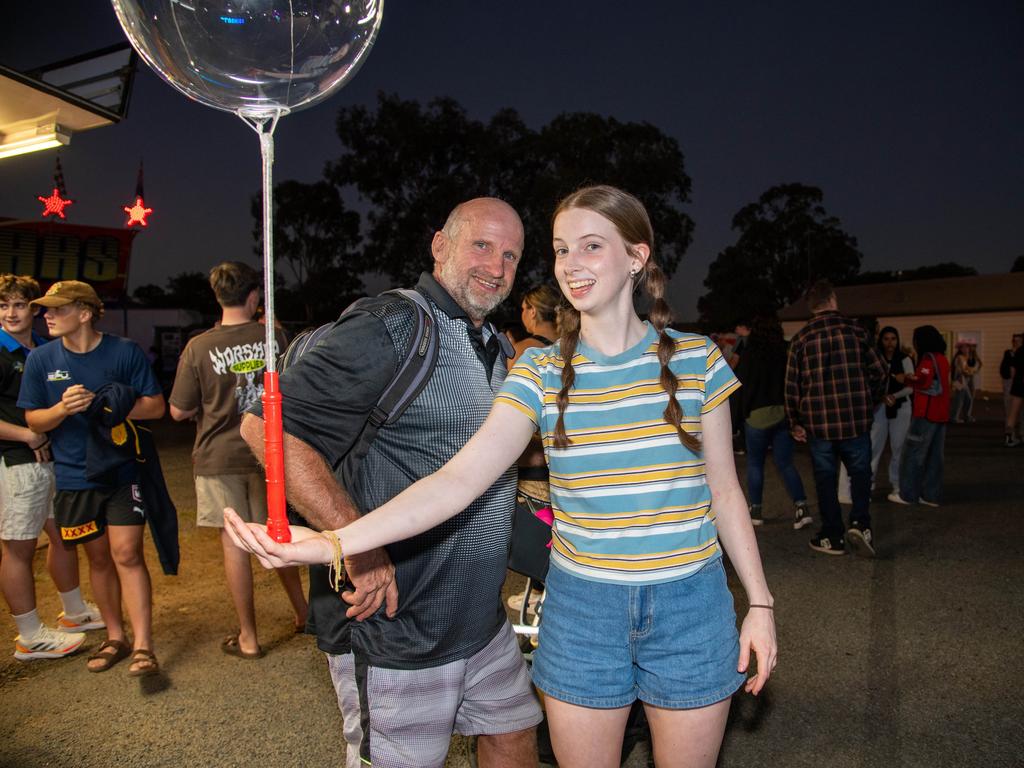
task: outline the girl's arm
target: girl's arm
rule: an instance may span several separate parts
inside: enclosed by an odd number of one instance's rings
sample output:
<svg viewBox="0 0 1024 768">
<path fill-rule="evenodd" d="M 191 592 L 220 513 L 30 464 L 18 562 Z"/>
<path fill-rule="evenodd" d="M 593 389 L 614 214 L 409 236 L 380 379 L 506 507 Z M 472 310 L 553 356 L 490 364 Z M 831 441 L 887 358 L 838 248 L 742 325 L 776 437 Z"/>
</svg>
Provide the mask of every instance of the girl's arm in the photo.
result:
<svg viewBox="0 0 1024 768">
<path fill-rule="evenodd" d="M 749 605 L 773 606 L 774 600 L 767 585 L 745 498 L 736 475 L 731 436 L 730 408 L 720 405 L 702 416 L 702 437 L 707 479 L 720 540 L 746 592 Z M 751 607 L 743 622 L 740 635 L 740 653 L 738 671 L 747 672 L 751 649 L 757 656 L 757 674 L 747 681 L 746 690 L 757 695 L 766 683 L 776 663 L 777 645 L 773 609 Z"/>
<path fill-rule="evenodd" d="M 336 531 L 345 556 L 354 555 L 419 534 L 456 515 L 484 493 L 516 460 L 528 444 L 536 428 L 532 420 L 512 406 L 500 402 L 495 404 L 481 428 L 450 461 L 433 474 L 423 478 L 377 509 Z M 226 509 L 227 530 L 237 545 L 257 555 L 266 567 L 278 568 L 282 566 L 332 562 L 334 552 L 326 538 L 301 532 L 301 539 L 289 544 L 279 544 L 268 537 L 263 526 L 245 523 Z"/>
</svg>

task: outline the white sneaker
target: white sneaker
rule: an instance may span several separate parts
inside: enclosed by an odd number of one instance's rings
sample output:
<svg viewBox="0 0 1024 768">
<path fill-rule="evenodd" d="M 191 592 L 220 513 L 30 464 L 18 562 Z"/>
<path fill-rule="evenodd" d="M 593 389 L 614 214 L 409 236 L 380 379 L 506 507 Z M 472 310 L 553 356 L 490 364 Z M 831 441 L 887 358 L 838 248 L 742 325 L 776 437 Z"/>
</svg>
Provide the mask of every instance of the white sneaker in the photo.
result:
<svg viewBox="0 0 1024 768">
<path fill-rule="evenodd" d="M 795 505 L 793 524 L 793 530 L 799 530 L 812 523 L 812 518 L 805 502 Z"/>
<path fill-rule="evenodd" d="M 506 601 L 509 608 L 517 613 L 520 612 L 523 606 L 524 597 L 522 591 L 510 596 Z M 535 613 L 537 604 L 539 603 L 542 593 L 532 589 L 530 595 L 527 610 L 530 613 Z"/>
<path fill-rule="evenodd" d="M 15 638 L 16 649 L 14 655 L 16 659 L 23 661 L 38 659 L 52 659 L 61 658 L 77 651 L 84 642 L 86 637 L 84 633 L 58 631 L 42 625 L 33 637 L 26 639 L 19 635 Z"/>
<path fill-rule="evenodd" d="M 912 502 L 906 500 L 901 497 L 899 491 L 894 491 L 887 495 L 887 499 L 891 502 L 902 505 L 910 505 Z"/>
<path fill-rule="evenodd" d="M 928 507 L 937 508 L 940 506 L 937 502 L 930 501 L 925 499 L 922 497 L 917 500 L 921 504 Z"/>
<path fill-rule="evenodd" d="M 106 626 L 96 605 L 85 601 L 86 611 L 82 613 L 68 616 L 62 611 L 58 616 L 56 628 L 62 632 L 77 633 L 86 631 L 104 629 Z"/>
</svg>

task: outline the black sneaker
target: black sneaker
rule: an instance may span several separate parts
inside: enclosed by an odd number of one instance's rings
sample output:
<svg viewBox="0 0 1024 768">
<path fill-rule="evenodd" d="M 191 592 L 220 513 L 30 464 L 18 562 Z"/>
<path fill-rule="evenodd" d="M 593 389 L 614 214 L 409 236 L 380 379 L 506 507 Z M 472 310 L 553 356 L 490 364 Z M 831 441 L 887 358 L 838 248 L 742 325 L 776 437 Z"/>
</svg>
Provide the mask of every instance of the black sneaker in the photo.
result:
<svg viewBox="0 0 1024 768">
<path fill-rule="evenodd" d="M 836 540 L 823 536 L 816 536 L 810 540 L 809 545 L 813 550 L 826 554 L 833 555 L 845 555 L 845 541 L 841 538 Z"/>
<path fill-rule="evenodd" d="M 793 525 L 793 530 L 799 530 L 813 522 L 806 502 L 798 502 L 795 506 Z"/>
<path fill-rule="evenodd" d="M 1023 442 L 1012 434 L 1006 434 L 1004 437 L 1004 443 L 1005 447 L 1016 447 Z"/>
<path fill-rule="evenodd" d="M 846 537 L 854 553 L 863 557 L 874 557 L 875 551 L 873 546 L 872 533 L 871 529 L 860 524 L 855 523 L 846 531 Z"/>
<path fill-rule="evenodd" d="M 764 521 L 762 509 L 762 504 L 749 505 L 749 512 L 752 525 L 757 526 L 763 525 Z"/>
</svg>

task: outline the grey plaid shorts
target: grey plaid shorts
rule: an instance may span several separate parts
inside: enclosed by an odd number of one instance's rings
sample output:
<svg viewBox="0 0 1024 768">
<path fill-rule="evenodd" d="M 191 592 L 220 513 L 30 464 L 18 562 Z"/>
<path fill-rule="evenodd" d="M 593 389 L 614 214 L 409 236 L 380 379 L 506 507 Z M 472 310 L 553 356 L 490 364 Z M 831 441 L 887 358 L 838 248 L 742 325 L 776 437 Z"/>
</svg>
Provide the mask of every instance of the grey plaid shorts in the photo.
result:
<svg viewBox="0 0 1024 768">
<path fill-rule="evenodd" d="M 351 656 L 329 656 L 329 666 L 346 724 L 346 740 L 351 744 L 354 739 L 348 726 L 358 720 L 361 724 L 360 755 L 364 763 L 377 768 L 439 768 L 444 765 L 453 732 L 465 735 L 497 735 L 531 728 L 542 720 L 542 713 L 530 682 L 529 673 L 510 625 L 507 621 L 491 641 L 473 656 L 441 666 L 422 669 L 394 669 L 353 664 Z"/>
</svg>

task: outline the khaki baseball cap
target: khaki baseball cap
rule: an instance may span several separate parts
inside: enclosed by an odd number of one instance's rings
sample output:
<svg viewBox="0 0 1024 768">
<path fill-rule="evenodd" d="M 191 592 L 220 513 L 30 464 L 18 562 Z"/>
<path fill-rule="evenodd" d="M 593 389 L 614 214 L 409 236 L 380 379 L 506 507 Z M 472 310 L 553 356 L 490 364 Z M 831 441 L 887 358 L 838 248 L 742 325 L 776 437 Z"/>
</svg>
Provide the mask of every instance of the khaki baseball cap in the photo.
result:
<svg viewBox="0 0 1024 768">
<path fill-rule="evenodd" d="M 103 304 L 92 286 L 84 282 L 73 280 L 55 282 L 51 285 L 44 296 L 34 300 L 29 304 L 47 307 L 59 307 L 78 301 L 102 311 Z"/>
</svg>

